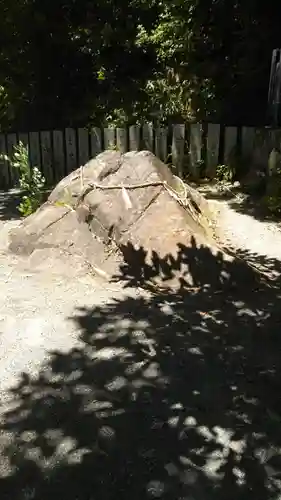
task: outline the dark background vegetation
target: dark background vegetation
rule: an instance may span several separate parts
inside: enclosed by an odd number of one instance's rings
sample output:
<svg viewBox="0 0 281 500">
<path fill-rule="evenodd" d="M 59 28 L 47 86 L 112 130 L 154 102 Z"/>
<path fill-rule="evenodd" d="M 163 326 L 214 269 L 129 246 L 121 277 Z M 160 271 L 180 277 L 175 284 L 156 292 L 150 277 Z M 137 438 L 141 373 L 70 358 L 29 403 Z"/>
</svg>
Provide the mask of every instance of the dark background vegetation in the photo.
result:
<svg viewBox="0 0 281 500">
<path fill-rule="evenodd" d="M 198 119 L 238 125 L 264 125 L 272 50 L 281 45 L 281 4 L 273 0 L 262 2 L 258 0 L 230 2 L 226 0 L 104 0 L 1 0 L 0 39 L 0 122 L 2 129 L 27 130 L 62 128 L 66 126 L 112 123 L 123 125 L 151 118 L 158 122 Z"/>
</svg>

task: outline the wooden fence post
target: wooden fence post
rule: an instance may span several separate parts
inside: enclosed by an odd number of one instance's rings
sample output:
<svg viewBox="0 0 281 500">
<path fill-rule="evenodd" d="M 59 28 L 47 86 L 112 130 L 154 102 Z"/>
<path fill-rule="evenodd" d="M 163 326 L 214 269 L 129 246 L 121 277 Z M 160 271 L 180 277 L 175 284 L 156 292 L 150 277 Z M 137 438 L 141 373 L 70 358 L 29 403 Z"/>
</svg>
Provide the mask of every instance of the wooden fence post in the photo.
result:
<svg viewBox="0 0 281 500">
<path fill-rule="evenodd" d="M 255 140 L 255 128 L 253 127 L 242 127 L 241 140 L 241 154 L 242 158 L 249 159 L 247 158 L 251 159 L 253 155 L 254 144 Z"/>
<path fill-rule="evenodd" d="M 237 127 L 228 126 L 230 127 L 225 127 L 225 131 L 224 152 L 224 163 L 227 164 L 232 161 L 232 156 L 234 152 L 235 154 L 237 147 Z"/>
<path fill-rule="evenodd" d="M 175 167 L 177 172 L 178 177 L 183 177 L 183 163 L 184 157 L 185 135 L 185 124 L 178 124 L 173 126 L 172 149 L 172 163 Z"/>
<path fill-rule="evenodd" d="M 64 177 L 65 173 L 65 161 L 63 143 L 63 135 L 62 131 L 56 130 L 53 133 L 53 149 L 54 147 L 53 154 L 54 161 L 53 166 L 53 177 L 55 181 L 59 181 L 60 180 Z"/>
<path fill-rule="evenodd" d="M 152 123 L 147 123 L 143 125 L 142 131 L 142 135 L 143 149 L 153 152 L 153 144 L 154 134 L 153 127 Z"/>
<path fill-rule="evenodd" d="M 161 128 L 161 127 L 156 129 L 155 134 L 155 155 L 164 162 L 168 161 L 167 160 L 167 140 L 168 132 L 167 128 Z"/>
<path fill-rule="evenodd" d="M 78 131 L 78 160 L 79 166 L 83 166 L 84 165 L 88 162 L 90 157 L 89 152 L 89 133 L 87 129 L 83 128 L 79 128 Z"/>
<path fill-rule="evenodd" d="M 128 148 L 127 131 L 125 128 L 117 128 L 116 131 L 116 144 L 117 148 L 122 154 L 127 152 Z"/>
<path fill-rule="evenodd" d="M 39 133 L 37 132 L 32 132 L 29 134 L 30 154 L 30 159 L 32 167 L 36 167 L 40 169 L 41 171 L 41 159 L 40 150 Z"/>
<path fill-rule="evenodd" d="M 104 148 L 105 150 L 110 149 L 114 149 L 116 144 L 115 141 L 115 128 L 108 127 L 110 128 L 104 128 Z"/>
<path fill-rule="evenodd" d="M 102 144 L 101 131 L 99 128 L 95 127 L 94 126 L 91 130 L 90 136 L 91 142 L 91 157 L 93 158 L 99 154 L 102 150 Z"/>
<path fill-rule="evenodd" d="M 2 159 L 0 156 L 0 181 L 1 189 L 7 189 L 11 187 L 10 178 L 9 168 L 9 164 L 7 160 L 6 159 L 2 157 Z M 7 154 L 7 150 L 6 146 L 5 135 L 4 134 L 0 134 L 0 154 L 6 156 Z"/>
<path fill-rule="evenodd" d="M 135 125 L 133 125 L 129 127 L 129 150 L 132 151 L 138 151 L 140 148 L 140 130 L 139 126 Z"/>
<path fill-rule="evenodd" d="M 12 133 L 7 135 L 7 148 L 8 158 L 12 158 L 14 154 L 14 146 L 16 146 L 18 142 L 17 137 L 15 133 Z M 9 163 L 9 168 L 11 184 L 11 187 L 14 187 L 18 182 L 19 178 L 19 174 L 17 169 L 12 167 Z"/>
<path fill-rule="evenodd" d="M 52 159 L 51 136 L 51 135 L 49 131 L 42 131 L 41 134 L 41 145 L 42 167 L 42 171 L 44 176 L 46 180 L 47 185 L 52 185 L 54 181 L 54 175 Z"/>
<path fill-rule="evenodd" d="M 206 175 L 211 178 L 215 177 L 216 173 L 216 168 L 218 165 L 219 155 L 220 133 L 220 124 L 213 124 L 209 123 L 207 130 L 207 156 Z"/>
<path fill-rule="evenodd" d="M 199 177 L 200 173 L 200 166 L 202 159 L 202 126 L 200 123 L 190 124 L 190 138 L 189 145 L 190 167 L 190 171 L 192 175 L 195 179 Z"/>
<path fill-rule="evenodd" d="M 67 173 L 69 173 L 78 168 L 77 161 L 77 152 L 76 137 L 75 130 L 71 128 L 67 128 L 65 131 L 66 153 L 66 163 Z"/>
</svg>

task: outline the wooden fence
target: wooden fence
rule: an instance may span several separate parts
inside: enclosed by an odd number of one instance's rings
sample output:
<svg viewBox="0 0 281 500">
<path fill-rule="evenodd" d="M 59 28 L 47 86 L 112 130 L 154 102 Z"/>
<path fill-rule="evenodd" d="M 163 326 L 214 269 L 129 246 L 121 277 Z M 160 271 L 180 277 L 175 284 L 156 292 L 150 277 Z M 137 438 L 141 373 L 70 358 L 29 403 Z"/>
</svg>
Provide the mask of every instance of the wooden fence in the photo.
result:
<svg viewBox="0 0 281 500">
<path fill-rule="evenodd" d="M 233 155 L 237 154 L 245 160 L 253 162 L 259 166 L 264 167 L 273 144 L 281 144 L 281 130 L 274 131 L 267 129 L 225 127 L 218 124 L 192 124 L 188 125 L 178 124 L 171 127 L 154 129 L 151 124 L 146 124 L 141 127 L 136 125 L 128 128 L 107 128 L 103 130 L 96 128 L 87 129 L 83 128 L 23 133 L 0 134 L 0 154 L 11 156 L 15 145 L 21 140 L 28 148 L 30 161 L 32 166 L 38 166 L 43 173 L 49 185 L 53 185 L 70 172 L 84 164 L 103 150 L 116 148 L 122 152 L 144 149 L 152 151 L 161 159 L 167 163 L 173 165 L 178 175 L 182 176 L 184 172 L 188 172 L 194 177 L 198 177 L 203 169 L 208 176 L 213 177 L 218 164 L 226 164 L 233 160 Z M 0 159 L 0 187 L 5 189 L 15 186 L 17 172 L 10 167 L 8 160 Z"/>
</svg>

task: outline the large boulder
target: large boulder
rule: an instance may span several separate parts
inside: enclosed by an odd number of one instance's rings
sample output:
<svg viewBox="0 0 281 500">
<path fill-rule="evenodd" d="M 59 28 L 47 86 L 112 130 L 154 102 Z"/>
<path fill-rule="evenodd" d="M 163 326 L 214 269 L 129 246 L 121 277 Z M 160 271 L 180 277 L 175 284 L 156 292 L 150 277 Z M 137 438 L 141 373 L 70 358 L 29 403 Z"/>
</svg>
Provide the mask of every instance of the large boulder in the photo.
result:
<svg viewBox="0 0 281 500">
<path fill-rule="evenodd" d="M 51 266 L 53 258 L 61 258 L 62 262 L 73 270 L 74 258 L 87 263 L 95 271 L 106 276 L 120 275 L 120 268 L 135 276 L 140 280 L 163 281 L 170 285 L 173 280 L 178 280 L 179 276 L 190 284 L 195 284 L 188 271 L 190 262 L 196 258 L 194 251 L 199 248 L 204 249 L 205 255 L 217 254 L 218 250 L 212 236 L 209 224 L 209 214 L 208 204 L 200 194 L 174 177 L 168 167 L 159 160 L 151 153 L 146 151 L 121 154 L 116 151 L 106 151 L 69 175 L 58 184 L 38 211 L 23 221 L 19 227 L 11 231 L 9 249 L 14 253 L 28 255 L 35 267 L 39 262 Z M 205 276 L 214 274 L 206 258 L 201 270 Z M 184 260 L 183 249 L 189 249 L 189 257 Z M 175 269 L 171 274 L 171 264 Z"/>
</svg>

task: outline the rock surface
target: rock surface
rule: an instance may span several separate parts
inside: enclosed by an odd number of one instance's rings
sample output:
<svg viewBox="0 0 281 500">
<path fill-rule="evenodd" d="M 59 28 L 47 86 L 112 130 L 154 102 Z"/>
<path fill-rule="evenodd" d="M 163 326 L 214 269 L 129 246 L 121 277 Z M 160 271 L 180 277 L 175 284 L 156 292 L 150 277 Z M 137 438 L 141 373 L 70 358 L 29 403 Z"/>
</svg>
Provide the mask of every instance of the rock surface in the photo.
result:
<svg viewBox="0 0 281 500">
<path fill-rule="evenodd" d="M 51 193 L 46 203 L 34 214 L 24 220 L 20 226 L 11 231 L 9 248 L 12 252 L 31 256 L 33 266 L 51 265 L 52 259 L 59 258 L 73 267 L 75 261 L 87 263 L 95 270 L 101 270 L 107 276 L 120 276 L 125 273 L 141 281 L 146 280 L 159 280 L 170 285 L 175 278 L 178 282 L 179 275 L 189 284 L 194 284 L 188 271 L 189 263 L 196 248 L 204 246 L 214 253 L 219 253 L 211 234 L 208 219 L 208 204 L 200 194 L 188 186 L 184 187 L 165 165 L 152 154 L 146 151 L 121 154 L 116 151 L 106 151 L 87 163 L 84 167 L 73 172 L 61 181 Z M 77 203 L 78 197 L 90 183 L 98 183 L 98 187 L 92 189 Z M 186 208 L 175 199 L 175 192 L 182 199 L 183 187 L 185 191 Z M 133 189 L 127 189 L 125 195 L 129 196 L 129 208 L 124 197 L 122 186 L 139 186 Z M 171 262 L 175 270 L 172 277 L 170 272 L 165 275 L 165 268 L 171 268 Z M 202 272 L 209 273 L 213 272 L 205 262 Z M 183 260 L 183 254 L 189 249 L 188 259 Z"/>
</svg>

